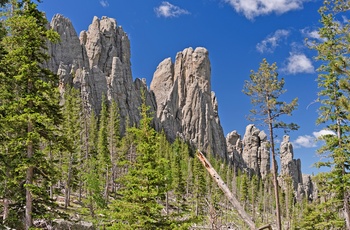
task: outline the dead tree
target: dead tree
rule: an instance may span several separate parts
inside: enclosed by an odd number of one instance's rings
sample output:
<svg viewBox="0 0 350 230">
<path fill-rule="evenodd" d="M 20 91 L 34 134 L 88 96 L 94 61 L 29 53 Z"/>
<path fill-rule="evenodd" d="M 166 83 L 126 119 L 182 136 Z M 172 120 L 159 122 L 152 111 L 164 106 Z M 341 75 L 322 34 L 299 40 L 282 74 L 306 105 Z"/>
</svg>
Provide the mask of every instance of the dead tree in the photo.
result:
<svg viewBox="0 0 350 230">
<path fill-rule="evenodd" d="M 236 199 L 227 186 L 216 171 L 209 162 L 201 151 L 197 150 L 197 156 L 198 158 L 214 180 L 223 192 L 224 194 L 231 203 L 234 206 L 238 213 L 246 224 L 253 230 L 272 229 L 270 225 L 267 225 L 260 228 L 256 228 L 255 224 L 252 220 L 252 219 L 245 211 L 237 199 Z"/>
</svg>

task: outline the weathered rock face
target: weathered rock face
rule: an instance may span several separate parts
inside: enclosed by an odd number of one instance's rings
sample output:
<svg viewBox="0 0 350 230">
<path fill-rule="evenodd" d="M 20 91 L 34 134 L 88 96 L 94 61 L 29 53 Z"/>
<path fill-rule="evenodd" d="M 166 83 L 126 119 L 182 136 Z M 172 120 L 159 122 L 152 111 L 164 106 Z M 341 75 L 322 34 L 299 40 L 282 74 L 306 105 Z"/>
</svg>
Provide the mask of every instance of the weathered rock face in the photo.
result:
<svg viewBox="0 0 350 230">
<path fill-rule="evenodd" d="M 192 48 L 188 48 L 177 54 L 175 62 L 173 64 L 170 58 L 166 59 L 158 65 L 157 69 L 154 74 L 150 89 L 154 93 L 157 106 L 157 116 L 160 121 L 160 125 L 170 139 L 173 140 L 179 135 L 197 147 L 205 151 L 209 150 L 214 154 L 227 158 L 226 146 L 222 128 L 219 121 L 217 101 L 215 95 L 211 90 L 211 69 L 208 55 L 208 51 L 204 48 L 199 47 L 194 50 Z"/>
<path fill-rule="evenodd" d="M 151 86 L 151 91 L 148 91 L 144 81 L 137 79 L 133 82 L 132 78 L 130 58 L 130 43 L 128 37 L 121 27 L 117 25 L 116 20 L 106 17 L 99 18 L 95 17 L 87 31 L 82 31 L 78 37 L 70 21 L 61 15 L 55 15 L 50 26 L 62 36 L 59 44 L 48 44 L 49 52 L 52 58 L 47 64 L 50 69 L 59 75 L 61 95 L 65 90 L 65 85 L 70 84 L 80 89 L 85 106 L 88 111 L 94 110 L 97 115 L 99 113 L 103 96 L 110 101 L 115 100 L 119 107 L 121 123 L 121 131 L 125 130 L 127 120 L 132 124 L 138 123 L 140 117 L 138 109 L 141 104 L 141 88 L 143 88 L 146 95 L 146 103 L 151 107 L 151 111 L 155 113 L 154 125 L 157 130 L 164 130 L 169 139 L 174 140 L 178 135 L 193 144 L 194 146 L 226 158 L 226 146 L 222 128 L 218 116 L 218 107 L 215 94 L 211 92 L 211 70 L 208 52 L 205 48 L 198 48 L 194 50 L 189 48 L 177 54 L 175 64 L 169 58 L 160 63 L 155 73 Z"/>
<path fill-rule="evenodd" d="M 266 134 L 255 127 L 255 126 L 251 124 L 246 127 L 246 131 L 242 142 L 239 134 L 235 131 L 231 132 L 226 136 L 226 140 L 228 155 L 234 165 L 244 170 L 248 169 L 247 170 L 260 176 L 264 179 L 270 170 L 270 154 L 269 147 Z"/>
<path fill-rule="evenodd" d="M 83 221 L 73 222 L 61 219 L 56 219 L 58 220 L 54 220 L 54 225 L 50 228 L 48 229 L 59 230 L 65 229 L 76 230 L 93 230 L 97 229 L 92 225 L 94 224 L 87 222 Z"/>
<path fill-rule="evenodd" d="M 282 142 L 280 146 L 281 166 L 281 172 L 279 178 L 280 183 L 283 189 L 286 187 L 285 180 L 285 176 L 291 177 L 293 187 L 298 200 L 301 200 L 304 196 L 311 200 L 313 199 L 315 186 L 310 175 L 302 174 L 301 169 L 301 163 L 300 159 L 294 159 L 293 147 L 291 142 L 289 136 L 285 135 Z"/>
<path fill-rule="evenodd" d="M 86 107 L 89 111 L 94 110 L 97 115 L 99 113 L 103 95 L 110 101 L 115 100 L 119 107 L 122 131 L 125 129 L 125 123 L 128 119 L 132 124 L 136 123 L 140 120 L 138 109 L 141 103 L 140 87 L 146 88 L 146 84 L 139 80 L 133 82 L 132 78 L 130 58 L 130 43 L 126 34 L 120 26 L 118 26 L 116 20 L 106 17 L 99 18 L 94 17 L 92 23 L 87 31 L 82 31 L 78 37 L 69 19 L 66 18 L 61 15 L 55 15 L 50 24 L 51 28 L 58 32 L 62 38 L 59 44 L 48 44 L 49 52 L 52 58 L 48 64 L 50 69 L 58 74 L 60 78 L 60 87 L 61 93 L 64 93 L 64 85 L 71 84 L 80 89 Z M 155 105 L 153 97 L 145 90 L 148 104 L 151 105 L 151 110 L 155 110 Z"/>
<path fill-rule="evenodd" d="M 246 129 L 243 140 L 243 159 L 248 168 L 253 172 L 259 175 L 263 178 L 267 175 L 270 169 L 270 155 L 269 151 L 267 138 L 266 134 L 255 127 L 255 126 L 251 124 L 246 127 Z"/>
<path fill-rule="evenodd" d="M 294 155 L 293 148 L 292 144 L 289 139 L 290 139 L 289 136 L 285 135 L 282 142 L 280 146 L 281 171 L 281 176 L 286 175 L 290 176 L 293 182 L 293 186 L 296 191 L 298 187 L 298 184 L 302 184 L 302 180 L 301 165 L 300 159 L 294 159 Z"/>
<path fill-rule="evenodd" d="M 242 156 L 243 149 L 241 137 L 237 132 L 238 131 L 233 131 L 226 135 L 226 143 L 227 147 L 228 157 L 230 161 L 233 165 L 243 169 L 247 167 L 244 162 Z"/>
</svg>

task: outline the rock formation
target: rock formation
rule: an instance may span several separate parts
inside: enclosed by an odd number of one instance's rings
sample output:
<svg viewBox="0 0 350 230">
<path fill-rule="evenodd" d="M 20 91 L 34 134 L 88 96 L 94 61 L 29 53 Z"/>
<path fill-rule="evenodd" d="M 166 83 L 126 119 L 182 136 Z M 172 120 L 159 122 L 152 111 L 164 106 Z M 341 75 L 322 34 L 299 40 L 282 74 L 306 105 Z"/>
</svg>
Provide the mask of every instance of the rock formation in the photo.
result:
<svg viewBox="0 0 350 230">
<path fill-rule="evenodd" d="M 177 54 L 175 64 L 169 58 L 160 63 L 156 71 L 149 91 L 144 81 L 137 79 L 133 83 L 130 59 L 130 43 L 128 37 L 121 27 L 117 25 L 116 20 L 106 17 L 99 18 L 95 17 L 87 31 L 82 31 L 78 37 L 70 21 L 61 15 L 55 15 L 50 26 L 61 35 L 61 41 L 57 44 L 48 44 L 49 53 L 52 58 L 46 65 L 59 76 L 61 95 L 65 90 L 65 85 L 70 84 L 80 89 L 85 106 L 88 111 L 94 110 L 97 115 L 99 113 L 103 95 L 110 101 L 115 100 L 119 107 L 122 133 L 125 129 L 127 120 L 132 124 L 137 124 L 140 118 L 138 109 L 142 102 L 141 95 L 142 87 L 146 97 L 146 102 L 155 115 L 154 126 L 157 130 L 164 130 L 169 140 L 174 140 L 178 135 L 204 151 L 208 151 L 226 158 L 226 146 L 222 128 L 219 121 L 217 101 L 215 95 L 211 90 L 211 70 L 208 52 L 205 48 L 187 49 Z"/>
<path fill-rule="evenodd" d="M 294 159 L 294 155 L 292 143 L 290 142 L 290 138 L 288 135 L 284 135 L 280 148 L 281 170 L 279 178 L 280 185 L 285 189 L 286 187 L 285 177 L 288 176 L 292 181 L 293 188 L 296 194 L 297 199 L 300 200 L 305 195 L 308 199 L 312 199 L 313 195 L 314 188 L 314 184 L 312 183 L 311 176 L 309 175 L 302 174 L 301 169 L 301 163 L 300 159 Z"/>
<path fill-rule="evenodd" d="M 295 190 L 296 189 L 298 188 L 298 184 L 303 182 L 302 181 L 301 164 L 300 159 L 294 159 L 294 155 L 292 143 L 289 141 L 290 137 L 286 135 L 284 135 L 283 140 L 280 145 L 280 149 L 281 169 L 281 175 L 286 175 L 290 176 L 293 182 L 293 186 Z"/>
<path fill-rule="evenodd" d="M 233 160 L 235 165 L 244 170 L 247 169 L 251 173 L 255 173 L 260 176 L 264 179 L 270 170 L 270 153 L 268 145 L 267 137 L 264 131 L 261 131 L 251 124 L 246 127 L 246 131 L 244 135 L 243 141 L 240 139 L 240 135 L 235 131 L 229 133 L 226 137 L 226 141 L 228 152 L 229 158 Z"/>
<path fill-rule="evenodd" d="M 204 151 L 220 156 L 225 159 L 229 156 L 234 165 L 265 178 L 270 169 L 270 160 L 269 145 L 266 134 L 258 129 L 253 125 L 248 125 L 242 141 L 239 134 L 235 131 L 228 134 L 225 140 L 218 113 L 218 103 L 215 95 L 211 90 L 211 70 L 208 51 L 204 48 L 187 48 L 177 54 L 174 63 L 169 57 L 159 64 L 155 72 L 149 90 L 144 80 L 137 79 L 133 82 L 130 59 L 130 43 L 127 35 L 114 19 L 106 17 L 99 18 L 95 17 L 87 31 L 82 31 L 78 37 L 69 19 L 59 15 L 55 15 L 50 25 L 61 37 L 60 42 L 56 44 L 48 43 L 48 51 L 51 58 L 47 65 L 51 70 L 58 74 L 60 81 L 60 93 L 64 94 L 66 85 L 69 84 L 81 90 L 81 94 L 86 110 L 99 113 L 103 96 L 109 101 L 115 100 L 119 107 L 122 134 L 125 129 L 128 120 L 131 124 L 138 124 L 140 117 L 138 109 L 142 102 L 141 90 L 143 91 L 146 99 L 146 103 L 154 114 L 154 127 L 159 131 L 163 130 L 171 142 L 178 136 Z M 308 196 L 312 196 L 313 186 L 310 176 L 302 175 L 300 169 L 300 160 L 293 160 L 293 149 L 287 135 L 281 145 L 281 175 L 288 175 L 292 178 L 294 189 L 300 191 Z"/>
<path fill-rule="evenodd" d="M 175 139 L 177 135 L 181 136 L 188 141 L 204 151 L 210 151 L 214 154 L 226 158 L 226 149 L 225 140 L 219 118 L 217 101 L 215 95 L 211 90 L 211 69 L 208 55 L 208 51 L 204 48 L 199 47 L 194 50 L 190 47 L 176 54 L 175 63 L 172 63 L 171 59 L 167 58 L 159 64 L 154 74 L 150 89 L 154 93 L 157 106 L 157 116 L 160 121 L 160 126 L 171 140 Z"/>
<path fill-rule="evenodd" d="M 127 35 L 120 26 L 118 26 L 116 20 L 106 17 L 99 18 L 95 17 L 92 22 L 87 31 L 82 31 L 79 38 L 74 29 L 70 20 L 58 14 L 53 17 L 50 26 L 60 34 L 61 40 L 58 44 L 48 44 L 49 53 L 52 57 L 48 65 L 51 70 L 57 73 L 60 78 L 60 90 L 63 94 L 65 84 L 72 84 L 81 90 L 82 97 L 88 110 L 94 110 L 97 115 L 99 113 L 103 95 L 110 101 L 115 100 L 119 107 L 121 123 L 122 124 L 121 131 L 125 129 L 126 120 L 129 120 L 131 124 L 137 123 L 140 118 L 138 109 L 141 104 L 140 88 L 146 88 L 146 84 L 139 79 L 133 82 L 132 78 L 130 58 L 130 43 Z M 145 90 L 148 104 L 152 105 L 151 110 L 155 110 L 155 104 L 152 96 Z"/>
<path fill-rule="evenodd" d="M 242 170 L 246 168 L 248 168 L 243 160 L 242 155 L 243 149 L 241 137 L 237 132 L 236 130 L 233 131 L 226 135 L 226 143 L 227 147 L 228 157 L 230 161 L 233 165 L 238 167 Z"/>
</svg>

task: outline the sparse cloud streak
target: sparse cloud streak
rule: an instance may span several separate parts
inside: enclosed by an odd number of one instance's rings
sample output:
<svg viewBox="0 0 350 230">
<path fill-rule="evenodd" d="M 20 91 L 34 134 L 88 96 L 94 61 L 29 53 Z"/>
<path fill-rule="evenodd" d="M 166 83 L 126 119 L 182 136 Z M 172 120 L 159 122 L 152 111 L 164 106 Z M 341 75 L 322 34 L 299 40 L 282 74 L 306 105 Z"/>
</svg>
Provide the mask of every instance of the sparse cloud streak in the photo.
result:
<svg viewBox="0 0 350 230">
<path fill-rule="evenodd" d="M 177 6 L 171 4 L 171 3 L 165 1 L 161 3 L 161 5 L 156 8 L 155 7 L 155 12 L 158 17 L 163 17 L 167 18 L 178 17 L 182 15 L 190 14 L 190 12 Z"/>
<path fill-rule="evenodd" d="M 325 135 L 336 135 L 333 131 L 327 130 L 322 130 L 318 132 L 313 132 L 313 135 L 316 136 L 314 137 L 318 139 Z"/>
<path fill-rule="evenodd" d="M 283 70 L 288 74 L 310 73 L 314 73 L 315 71 L 314 67 L 311 60 L 304 54 L 300 53 L 291 53 L 287 60 L 287 65 Z"/>
<path fill-rule="evenodd" d="M 309 148 L 316 147 L 316 138 L 312 136 L 308 135 L 303 135 L 305 136 L 300 136 L 293 142 L 294 148 L 302 148 L 300 147 Z"/>
<path fill-rule="evenodd" d="M 109 7 L 109 4 L 107 0 L 100 0 L 100 4 L 101 6 L 107 8 L 105 7 Z"/>
<path fill-rule="evenodd" d="M 251 20 L 258 16 L 272 14 L 270 13 L 282 14 L 286 12 L 303 8 L 303 3 L 310 0 L 224 0 L 234 8 L 236 12 L 241 13 L 247 18 Z"/>
<path fill-rule="evenodd" d="M 288 37 L 290 33 L 290 31 L 288 30 L 282 29 L 276 31 L 272 34 L 266 37 L 266 38 L 256 45 L 256 48 L 258 52 L 263 53 L 270 53 L 274 52 L 275 48 L 279 45 L 280 41 Z"/>
<path fill-rule="evenodd" d="M 296 140 L 292 142 L 294 148 L 313 148 L 317 147 L 317 141 L 321 139 L 322 136 L 327 135 L 334 135 L 336 134 L 332 131 L 328 130 L 321 130 L 317 132 L 313 132 L 312 135 L 305 135 L 297 137 L 297 139 Z"/>
</svg>

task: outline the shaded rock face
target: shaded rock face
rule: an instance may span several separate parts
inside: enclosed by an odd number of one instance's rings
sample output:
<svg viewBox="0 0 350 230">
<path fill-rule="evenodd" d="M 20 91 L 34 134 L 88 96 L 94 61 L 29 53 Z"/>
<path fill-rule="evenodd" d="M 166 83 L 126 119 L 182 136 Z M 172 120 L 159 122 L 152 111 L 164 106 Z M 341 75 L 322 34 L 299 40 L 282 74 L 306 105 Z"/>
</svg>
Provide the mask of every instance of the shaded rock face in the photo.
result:
<svg viewBox="0 0 350 230">
<path fill-rule="evenodd" d="M 226 136 L 226 140 L 228 155 L 231 160 L 233 164 L 242 169 L 258 175 L 264 179 L 270 170 L 270 159 L 269 142 L 267 141 L 267 137 L 264 131 L 261 131 L 252 124 L 251 124 L 246 127 L 246 130 L 242 141 L 240 135 L 235 131 L 231 132 Z"/>
<path fill-rule="evenodd" d="M 249 170 L 259 175 L 263 178 L 267 175 L 270 169 L 270 155 L 267 138 L 266 134 L 262 131 L 261 131 L 252 124 L 251 124 L 246 127 L 246 130 L 243 139 L 243 159 Z"/>
<path fill-rule="evenodd" d="M 68 229 L 71 230 L 94 230 L 96 229 L 93 225 L 92 223 L 82 221 L 76 222 L 66 221 L 68 220 L 57 219 L 59 220 L 54 220 L 54 224 L 51 229 L 56 230 Z"/>
<path fill-rule="evenodd" d="M 282 188 L 286 189 L 286 185 L 283 177 L 287 176 L 291 178 L 294 191 L 298 200 L 301 200 L 304 196 L 311 200 L 313 199 L 315 187 L 310 175 L 302 174 L 301 169 L 301 163 L 300 159 L 294 159 L 294 155 L 292 143 L 290 141 L 290 137 L 287 135 L 285 135 L 282 142 L 280 146 L 281 167 L 281 171 L 279 179 Z"/>
<path fill-rule="evenodd" d="M 139 79 L 133 82 L 132 78 L 130 58 L 130 43 L 126 34 L 120 26 L 118 26 L 116 20 L 106 17 L 99 18 L 94 17 L 92 22 L 87 31 L 82 31 L 78 37 L 69 19 L 66 18 L 61 15 L 55 15 L 52 20 L 50 26 L 61 35 L 61 41 L 57 44 L 48 44 L 48 50 L 52 58 L 48 63 L 48 67 L 60 77 L 60 90 L 62 95 L 64 91 L 65 84 L 71 84 L 80 89 L 85 106 L 88 111 L 94 110 L 97 115 L 99 113 L 103 95 L 110 101 L 112 100 L 116 101 L 119 107 L 121 123 L 121 131 L 125 130 L 125 124 L 128 119 L 131 124 L 137 123 L 140 118 L 138 109 L 141 104 L 141 97 L 140 88 L 146 88 L 146 84 Z M 154 98 L 145 90 L 147 102 L 151 106 L 151 110 L 155 111 L 155 105 Z"/>
<path fill-rule="evenodd" d="M 302 180 L 301 165 L 300 159 L 294 159 L 294 155 L 292 143 L 291 144 L 289 136 L 285 135 L 282 142 L 281 141 L 280 149 L 281 169 L 281 175 L 286 175 L 290 176 L 293 182 L 293 185 L 294 189 L 297 189 L 299 183 L 302 184 Z"/>
<path fill-rule="evenodd" d="M 231 163 L 235 166 L 240 167 L 238 168 L 243 169 L 247 168 L 244 161 L 243 160 L 242 155 L 243 149 L 241 137 L 237 132 L 238 131 L 233 131 L 226 135 L 226 143 L 227 147 L 228 157 Z"/>
<path fill-rule="evenodd" d="M 142 103 L 141 96 L 142 88 L 145 94 L 147 104 L 155 116 L 153 125 L 158 131 L 164 130 L 169 140 L 173 140 L 178 136 L 204 151 L 210 151 L 225 158 L 227 153 L 225 140 L 218 116 L 218 106 L 216 96 L 211 90 L 211 70 L 208 52 L 205 48 L 187 49 L 177 54 L 174 64 L 169 57 L 160 63 L 155 72 L 151 85 L 151 91 L 148 90 L 146 84 L 143 80 L 137 79 L 133 83 L 130 59 L 130 43 L 128 37 L 121 27 L 117 25 L 116 20 L 106 17 L 99 18 L 95 17 L 87 31 L 82 31 L 78 37 L 69 19 L 61 15 L 55 15 L 50 24 L 51 28 L 60 33 L 61 41 L 57 44 L 48 43 L 48 51 L 52 58 L 46 65 L 60 77 L 60 91 L 62 96 L 65 91 L 65 86 L 69 84 L 80 89 L 86 111 L 100 112 L 103 95 L 108 101 L 115 100 L 119 107 L 122 134 L 125 129 L 127 120 L 132 124 L 138 124 L 140 117 L 138 109 Z"/>
<path fill-rule="evenodd" d="M 211 69 L 208 51 L 204 48 L 199 47 L 194 50 L 190 47 L 176 54 L 175 64 L 169 57 L 159 64 L 154 74 L 150 89 L 154 94 L 157 106 L 157 117 L 160 122 L 160 128 L 164 130 L 169 139 L 174 140 L 178 135 L 204 151 L 209 151 L 226 159 L 227 153 L 225 139 L 218 115 L 218 104 L 215 95 L 211 90 Z"/>
</svg>

